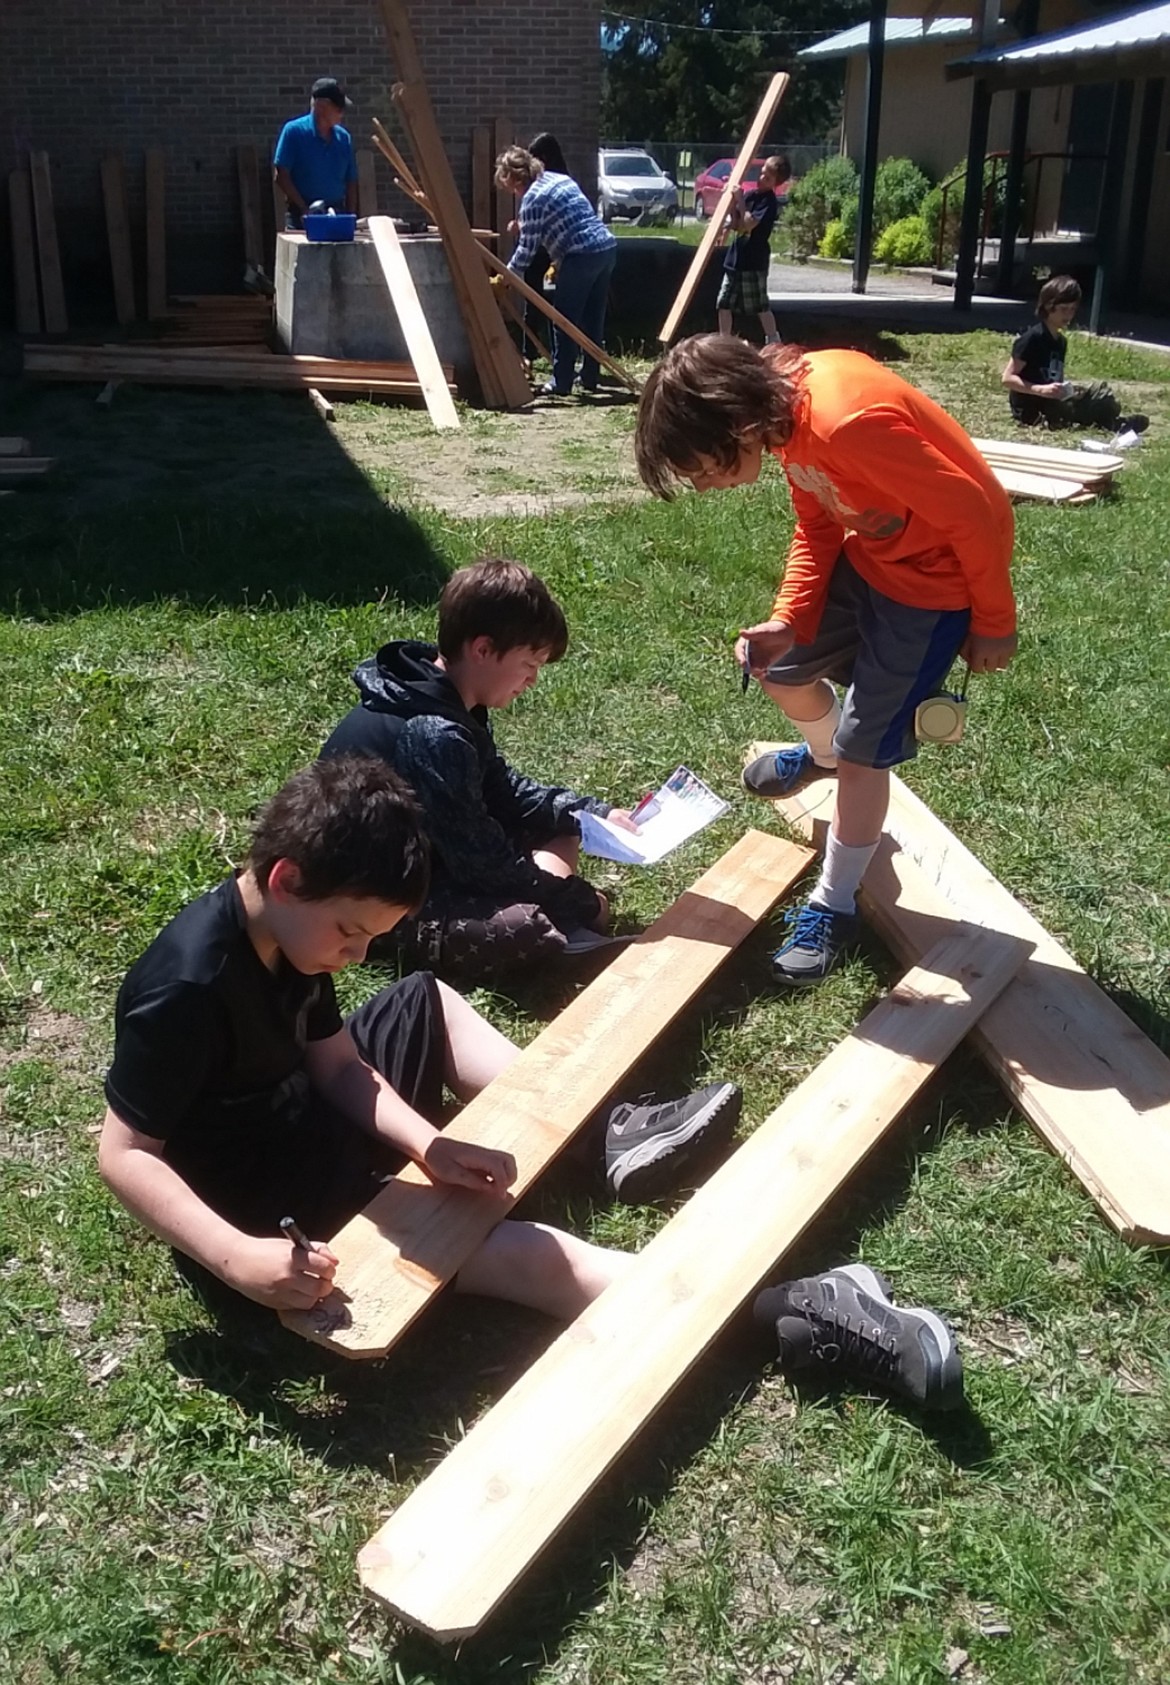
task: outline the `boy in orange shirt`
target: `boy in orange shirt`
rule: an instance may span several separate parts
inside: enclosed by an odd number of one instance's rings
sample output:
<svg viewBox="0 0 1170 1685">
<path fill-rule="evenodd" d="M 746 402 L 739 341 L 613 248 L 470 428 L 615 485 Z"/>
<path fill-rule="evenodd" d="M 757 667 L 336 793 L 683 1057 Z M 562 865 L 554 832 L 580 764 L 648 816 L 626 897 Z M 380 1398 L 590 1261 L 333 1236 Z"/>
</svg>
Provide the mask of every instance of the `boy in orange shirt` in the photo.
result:
<svg viewBox="0 0 1170 1685">
<path fill-rule="evenodd" d="M 878 843 L 889 800 L 889 769 L 914 756 L 916 706 L 940 688 L 957 654 L 973 673 L 1005 668 L 1016 651 L 1015 610 L 1009 573 L 1014 531 L 1011 506 L 993 473 L 961 427 L 927 396 L 863 354 L 843 349 L 804 353 L 793 347 L 754 348 L 742 341 L 705 334 L 680 342 L 651 373 L 641 398 L 635 441 L 639 472 L 654 493 L 669 499 L 679 478 L 701 491 L 753 483 L 767 449 L 784 465 L 797 520 L 782 581 L 768 619 L 741 631 L 735 655 L 805 738 L 798 747 L 761 757 L 746 768 L 743 781 L 750 792 L 769 798 L 789 793 L 817 771 L 837 770 L 838 797 L 822 870 L 808 904 L 793 916 L 791 935 L 771 961 L 776 980 L 795 986 L 825 977 L 856 932 L 856 891 Z"/>
</svg>

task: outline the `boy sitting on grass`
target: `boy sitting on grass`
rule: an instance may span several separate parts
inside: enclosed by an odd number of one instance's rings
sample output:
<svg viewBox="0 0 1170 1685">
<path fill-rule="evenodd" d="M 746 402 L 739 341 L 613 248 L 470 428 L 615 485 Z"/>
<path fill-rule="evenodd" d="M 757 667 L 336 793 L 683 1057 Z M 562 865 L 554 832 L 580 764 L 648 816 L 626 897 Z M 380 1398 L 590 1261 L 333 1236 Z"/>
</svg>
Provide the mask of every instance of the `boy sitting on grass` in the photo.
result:
<svg viewBox="0 0 1170 1685">
<path fill-rule="evenodd" d="M 517 1049 L 456 993 L 421 971 L 385 989 L 342 1023 L 331 974 L 364 959 L 368 945 L 424 900 L 430 869 L 418 805 L 398 779 L 369 758 L 344 757 L 318 763 L 293 776 L 261 812 L 244 870 L 181 910 L 130 970 L 120 990 L 99 1157 L 100 1173 L 126 1208 L 188 1261 L 184 1269 L 217 1302 L 223 1288 L 275 1310 L 309 1308 L 329 1292 L 337 1260 L 326 1244 L 299 1245 L 281 1235 L 281 1219 L 290 1215 L 310 1237 L 331 1235 L 375 1196 L 379 1180 L 411 1158 L 435 1180 L 478 1190 L 485 1200 L 499 1200 L 516 1175 L 510 1156 L 464 1142 L 438 1128 L 445 1086 L 464 1099 L 478 1092 L 517 1057 Z M 457 1288 L 518 1301 L 564 1319 L 573 1318 L 625 1265 L 625 1257 L 543 1225 L 504 1220 L 460 1270 Z M 627 1200 L 654 1197 L 700 1149 L 731 1133 L 740 1112 L 740 1091 L 722 1082 L 676 1103 L 614 1106 L 607 1118 L 605 1152 L 608 1187 Z"/>
<path fill-rule="evenodd" d="M 1081 286 L 1070 276 L 1055 276 L 1043 284 L 1038 295 L 1035 322 L 1014 340 L 1011 355 L 1000 379 L 1009 390 L 1009 402 L 1013 419 L 1021 425 L 1043 424 L 1052 429 L 1075 427 L 1099 427 L 1118 432 L 1131 431 L 1139 435 L 1148 428 L 1148 417 L 1140 414 L 1123 415 L 1120 401 L 1107 382 L 1066 382 L 1067 339 L 1064 331 L 1071 325 L 1083 296 Z"/>
<path fill-rule="evenodd" d="M 975 673 L 1004 668 L 1016 653 L 1015 612 L 1009 572 L 1013 540 L 1012 508 L 990 468 L 959 425 L 923 393 L 861 353 L 841 349 L 807 353 L 786 346 L 757 350 L 742 341 L 708 334 L 681 341 L 650 374 L 641 399 L 634 446 L 642 479 L 657 495 L 670 498 L 680 477 L 701 491 L 755 482 L 765 450 L 779 457 L 788 480 L 797 523 L 771 616 L 739 634 L 735 655 L 805 739 L 799 746 L 757 758 L 742 775 L 749 792 L 771 799 L 789 793 L 818 771 L 837 771 L 837 802 L 822 869 L 808 905 L 793 917 L 791 937 L 772 958 L 773 975 L 784 985 L 812 984 L 824 977 L 856 934 L 856 892 L 879 840 L 888 805 L 889 769 L 914 756 L 916 706 L 939 689 L 958 653 Z"/>
<path fill-rule="evenodd" d="M 562 954 L 575 931 L 605 932 L 609 911 L 605 897 L 579 874 L 579 811 L 587 810 L 634 829 L 627 811 L 563 787 L 540 784 L 511 767 L 495 747 L 488 711 L 504 708 L 535 684 L 544 665 L 562 658 L 569 642 L 565 617 L 543 582 L 519 561 L 485 558 L 452 574 L 439 598 L 437 643 L 390 641 L 352 675 L 362 698 L 327 739 L 321 754 L 357 753 L 377 756 L 409 783 L 422 806 L 433 849 L 434 873 L 430 894 L 415 920 L 401 934 L 412 958 L 446 976 L 469 982 Z"/>
</svg>

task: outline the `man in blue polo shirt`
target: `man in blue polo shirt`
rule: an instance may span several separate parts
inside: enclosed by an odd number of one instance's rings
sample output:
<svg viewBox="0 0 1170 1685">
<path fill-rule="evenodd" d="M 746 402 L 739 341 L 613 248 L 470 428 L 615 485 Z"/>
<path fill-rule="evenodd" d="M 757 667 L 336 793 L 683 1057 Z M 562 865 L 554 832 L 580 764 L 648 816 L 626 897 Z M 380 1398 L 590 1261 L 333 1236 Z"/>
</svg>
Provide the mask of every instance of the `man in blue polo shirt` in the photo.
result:
<svg viewBox="0 0 1170 1685">
<path fill-rule="evenodd" d="M 284 124 L 274 154 L 274 176 L 287 201 L 286 229 L 301 229 L 305 212 L 313 205 L 322 204 L 336 211 L 355 211 L 357 207 L 357 169 L 351 137 L 341 120 L 347 107 L 353 104 L 334 78 L 320 78 L 312 85 L 310 113 Z"/>
</svg>

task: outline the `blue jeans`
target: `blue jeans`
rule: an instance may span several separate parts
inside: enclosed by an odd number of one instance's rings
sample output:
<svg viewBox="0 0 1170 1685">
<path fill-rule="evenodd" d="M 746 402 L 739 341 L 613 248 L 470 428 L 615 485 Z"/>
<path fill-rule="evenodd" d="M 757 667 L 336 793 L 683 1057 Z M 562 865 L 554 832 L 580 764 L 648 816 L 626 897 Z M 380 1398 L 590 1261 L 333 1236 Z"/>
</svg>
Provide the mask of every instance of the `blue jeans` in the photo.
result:
<svg viewBox="0 0 1170 1685">
<path fill-rule="evenodd" d="M 563 257 L 556 265 L 556 308 L 595 343 L 602 344 L 609 287 L 616 261 L 615 247 L 606 250 L 575 253 Z M 579 347 L 567 335 L 553 328 L 553 380 L 558 392 L 565 394 L 571 392 Z M 596 359 L 582 355 L 581 382 L 583 390 L 596 390 L 600 371 Z"/>
</svg>

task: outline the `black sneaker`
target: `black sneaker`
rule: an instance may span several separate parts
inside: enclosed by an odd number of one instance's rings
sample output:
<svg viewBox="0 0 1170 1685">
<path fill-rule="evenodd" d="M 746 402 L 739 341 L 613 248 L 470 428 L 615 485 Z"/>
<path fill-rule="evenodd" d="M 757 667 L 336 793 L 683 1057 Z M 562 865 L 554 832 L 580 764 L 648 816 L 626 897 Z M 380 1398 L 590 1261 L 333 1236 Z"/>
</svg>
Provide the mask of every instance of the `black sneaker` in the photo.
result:
<svg viewBox="0 0 1170 1685">
<path fill-rule="evenodd" d="M 808 745 L 802 743 L 795 746 L 765 753 L 748 764 L 741 775 L 744 788 L 751 794 L 767 799 L 775 799 L 789 794 L 816 775 L 829 775 L 836 769 L 818 766 Z"/>
<path fill-rule="evenodd" d="M 860 927 L 858 915 L 835 912 L 809 904 L 786 917 L 786 924 L 792 932 L 788 940 L 770 959 L 772 974 L 775 982 L 795 987 L 808 986 L 822 981 L 836 965 L 843 952 L 856 941 Z"/>
<path fill-rule="evenodd" d="M 1149 416 L 1139 413 L 1127 416 L 1120 417 L 1117 423 L 1117 433 L 1123 433 L 1127 431 L 1131 431 L 1139 435 L 1144 434 L 1149 428 Z"/>
<path fill-rule="evenodd" d="M 763 1291 L 752 1307 L 755 1321 L 776 1331 L 781 1366 L 795 1371 L 824 1366 L 824 1371 L 879 1386 L 923 1407 L 942 1410 L 957 1408 L 963 1401 L 962 1362 L 951 1331 L 941 1317 L 928 1309 L 895 1307 L 887 1279 L 864 1264 L 853 1264 Z"/>
<path fill-rule="evenodd" d="M 614 1196 L 625 1203 L 642 1204 L 679 1187 L 681 1171 L 712 1146 L 729 1141 L 742 1111 L 742 1090 L 731 1082 L 719 1082 L 676 1100 L 663 1103 L 623 1103 L 616 1106 L 608 1119 L 605 1148 L 605 1170 L 607 1185 Z"/>
</svg>

